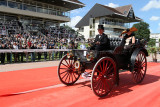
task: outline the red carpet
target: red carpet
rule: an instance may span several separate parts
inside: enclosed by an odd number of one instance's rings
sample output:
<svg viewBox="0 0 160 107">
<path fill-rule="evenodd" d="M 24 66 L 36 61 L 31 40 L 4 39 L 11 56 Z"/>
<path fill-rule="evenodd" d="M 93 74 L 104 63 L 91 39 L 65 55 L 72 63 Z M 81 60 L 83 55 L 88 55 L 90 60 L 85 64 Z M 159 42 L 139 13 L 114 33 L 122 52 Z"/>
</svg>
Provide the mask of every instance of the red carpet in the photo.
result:
<svg viewBox="0 0 160 107">
<path fill-rule="evenodd" d="M 57 84 L 61 84 L 61 83 L 58 78 L 57 73 L 57 67 L 51 67 L 34 69 L 22 70 L 18 71 L 4 72 L 0 73 L 0 107 L 58 107 L 56 106 L 62 107 L 66 106 L 79 107 L 86 106 L 84 107 L 93 106 L 104 106 L 113 107 L 117 106 L 126 107 L 133 107 L 131 106 L 138 107 L 160 107 L 160 63 L 148 63 L 148 67 L 146 76 L 144 80 L 141 84 L 137 85 L 132 82 L 131 73 L 129 72 L 125 72 L 120 74 L 120 86 L 114 88 L 110 95 L 109 95 L 105 98 L 99 98 L 94 95 L 90 87 L 90 81 L 86 82 L 78 83 L 72 86 L 63 86 L 56 88 L 47 89 L 30 93 L 23 94 L 17 95 L 5 96 L 1 96 L 3 95 L 20 92 L 39 88 L 56 85 Z"/>
<path fill-rule="evenodd" d="M 5 72 L 1 72 L 0 75 L 0 83 L 1 81 L 0 88 L 0 96 L 3 95 L 13 93 L 22 92 L 20 91 L 25 91 L 38 88 L 49 86 L 53 85 L 60 84 L 60 82 L 57 75 L 57 67 L 49 67 L 45 68 L 31 69 L 15 71 Z"/>
</svg>

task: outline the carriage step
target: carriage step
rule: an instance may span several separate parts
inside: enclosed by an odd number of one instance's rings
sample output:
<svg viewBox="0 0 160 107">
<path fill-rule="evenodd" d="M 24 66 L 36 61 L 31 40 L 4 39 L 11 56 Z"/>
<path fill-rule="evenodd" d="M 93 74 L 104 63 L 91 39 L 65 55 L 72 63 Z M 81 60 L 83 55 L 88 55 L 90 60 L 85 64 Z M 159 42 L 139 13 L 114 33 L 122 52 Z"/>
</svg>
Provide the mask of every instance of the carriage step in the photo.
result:
<svg viewBox="0 0 160 107">
<path fill-rule="evenodd" d="M 91 79 L 91 74 L 87 72 L 83 72 L 85 73 L 82 73 L 82 77 L 86 79 Z"/>
</svg>

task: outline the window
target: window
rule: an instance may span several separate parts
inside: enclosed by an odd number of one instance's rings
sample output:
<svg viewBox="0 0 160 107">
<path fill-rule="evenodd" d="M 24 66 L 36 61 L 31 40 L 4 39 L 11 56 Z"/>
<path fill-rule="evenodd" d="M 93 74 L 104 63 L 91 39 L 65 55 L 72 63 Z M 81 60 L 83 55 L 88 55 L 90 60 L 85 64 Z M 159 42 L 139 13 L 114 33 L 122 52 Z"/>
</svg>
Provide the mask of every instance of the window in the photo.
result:
<svg viewBox="0 0 160 107">
<path fill-rule="evenodd" d="M 131 7 L 128 17 L 133 18 L 134 17 L 134 13 L 132 8 Z"/>
<path fill-rule="evenodd" d="M 37 12 L 43 13 L 43 9 L 39 7 L 37 7 Z"/>
<path fill-rule="evenodd" d="M 15 2 L 8 1 L 8 6 L 11 8 L 18 8 L 18 4 Z"/>
<path fill-rule="evenodd" d="M 124 14 L 127 14 L 127 11 L 124 11 Z"/>
<path fill-rule="evenodd" d="M 7 1 L 5 0 L 0 0 L 0 6 L 7 6 Z"/>
</svg>

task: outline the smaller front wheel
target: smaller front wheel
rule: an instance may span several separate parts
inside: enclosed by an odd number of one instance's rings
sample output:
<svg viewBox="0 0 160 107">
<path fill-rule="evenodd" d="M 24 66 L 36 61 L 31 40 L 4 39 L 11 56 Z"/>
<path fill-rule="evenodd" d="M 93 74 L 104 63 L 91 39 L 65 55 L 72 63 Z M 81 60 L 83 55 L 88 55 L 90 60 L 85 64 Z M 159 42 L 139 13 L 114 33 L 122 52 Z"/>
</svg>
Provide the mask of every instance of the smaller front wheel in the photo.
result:
<svg viewBox="0 0 160 107">
<path fill-rule="evenodd" d="M 116 69 L 116 65 L 113 59 L 108 57 L 104 57 L 100 59 L 96 64 L 93 69 L 92 75 L 91 86 L 92 89 L 95 94 L 96 95 L 100 97 L 103 97 L 109 94 L 113 87 L 115 83 L 116 79 L 116 75 L 117 71 Z"/>
<path fill-rule="evenodd" d="M 66 85 L 72 85 L 79 79 L 80 75 L 81 74 L 77 74 L 79 73 L 75 71 L 75 64 L 74 66 L 75 62 L 74 58 L 67 58 L 67 55 L 65 55 L 61 60 L 58 67 L 58 76 L 61 82 Z"/>
</svg>

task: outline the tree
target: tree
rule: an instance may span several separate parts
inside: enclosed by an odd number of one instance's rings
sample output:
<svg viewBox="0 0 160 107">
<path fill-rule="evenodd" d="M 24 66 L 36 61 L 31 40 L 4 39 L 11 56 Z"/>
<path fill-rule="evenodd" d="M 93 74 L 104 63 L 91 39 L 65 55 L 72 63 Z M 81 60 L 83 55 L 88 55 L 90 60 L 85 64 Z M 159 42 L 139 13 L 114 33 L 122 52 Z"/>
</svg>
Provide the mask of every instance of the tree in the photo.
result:
<svg viewBox="0 0 160 107">
<path fill-rule="evenodd" d="M 138 39 L 145 39 L 147 41 L 151 40 L 150 39 L 150 35 L 149 24 L 145 22 L 139 22 L 139 23 L 132 25 L 138 29 L 139 30 L 135 32 L 137 40 Z"/>
<path fill-rule="evenodd" d="M 150 39 L 148 42 L 148 46 L 152 46 L 151 47 L 155 46 L 156 42 L 156 40 L 154 39 Z"/>
</svg>

